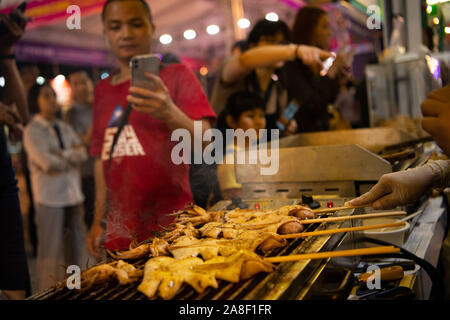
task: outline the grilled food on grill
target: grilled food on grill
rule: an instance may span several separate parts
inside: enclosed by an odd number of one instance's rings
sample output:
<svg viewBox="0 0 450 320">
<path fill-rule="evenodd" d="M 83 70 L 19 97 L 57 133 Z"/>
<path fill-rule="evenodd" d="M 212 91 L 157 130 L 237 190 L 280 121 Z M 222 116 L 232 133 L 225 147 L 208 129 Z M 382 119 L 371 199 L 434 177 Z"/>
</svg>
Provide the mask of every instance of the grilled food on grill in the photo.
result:
<svg viewBox="0 0 450 320">
<path fill-rule="evenodd" d="M 121 286 L 138 280 L 142 275 L 142 270 L 137 270 L 134 266 L 123 261 L 119 260 L 108 264 L 104 264 L 93 267 L 89 269 L 82 273 L 82 288 L 89 287 L 94 284 L 105 282 L 115 279 L 117 279 Z"/>
<path fill-rule="evenodd" d="M 217 279 L 235 282 L 246 279 L 259 272 L 272 272 L 272 265 L 262 260 L 254 251 L 265 253 L 277 248 L 285 246 L 288 242 L 278 234 L 297 233 L 304 230 L 300 220 L 314 217 L 312 211 L 301 206 L 287 206 L 271 211 L 233 210 L 226 213 L 222 212 L 208 212 L 197 206 L 191 205 L 176 213 L 176 222 L 165 229 L 159 238 L 153 238 L 151 242 L 143 244 L 126 251 L 112 252 L 108 250 L 108 254 L 119 261 L 94 267 L 83 273 L 83 283 L 89 285 L 117 279 L 120 284 L 126 284 L 137 280 L 144 273 L 144 277 L 138 289 L 148 297 L 152 298 L 158 296 L 164 299 L 168 299 L 174 296 L 183 283 L 187 283 L 194 288 L 197 292 L 201 292 L 209 286 L 217 288 Z M 136 269 L 133 265 L 121 261 L 143 258 L 148 256 L 153 257 L 146 263 L 144 272 Z"/>
<path fill-rule="evenodd" d="M 191 223 L 196 226 L 212 223 L 217 226 L 228 223 L 234 226 L 242 224 L 252 223 L 266 221 L 269 219 L 291 216 L 300 219 L 307 219 L 315 217 L 313 211 L 308 207 L 297 205 L 285 206 L 276 210 L 244 210 L 238 209 L 232 210 L 226 213 L 220 212 L 207 212 L 196 206 L 191 205 L 176 213 L 173 215 L 176 215 L 175 222 L 182 224 L 186 224 Z M 215 231 L 211 231 L 213 235 Z"/>
<path fill-rule="evenodd" d="M 162 238 L 167 241 L 172 241 L 177 238 L 183 235 L 197 237 L 199 236 L 199 232 L 190 221 L 185 224 L 177 223 L 175 223 L 171 225 L 166 229 Z"/>
<path fill-rule="evenodd" d="M 149 298 L 154 298 L 158 292 L 158 296 L 164 299 L 169 299 L 174 296 L 184 282 L 188 283 L 191 286 L 199 293 L 203 292 L 205 288 L 210 286 L 215 288 L 219 287 L 213 272 L 207 272 L 193 270 L 194 266 L 205 263 L 199 258 L 192 257 L 181 259 L 176 259 L 168 257 L 157 257 L 151 259 L 145 264 L 144 275 L 142 282 L 137 289 Z"/>
<path fill-rule="evenodd" d="M 259 256 L 252 252 L 241 250 L 228 257 L 217 257 L 206 262 L 197 257 L 191 257 L 180 259 L 176 259 L 168 257 L 158 257 L 150 259 L 145 265 L 143 282 L 138 286 L 138 290 L 144 294 L 149 298 L 153 298 L 157 295 L 164 299 L 171 299 L 177 292 L 185 281 L 199 293 L 201 293 L 208 287 L 218 288 L 217 279 L 225 280 L 231 282 L 237 282 L 247 279 L 260 272 L 272 272 L 272 264 L 263 261 Z"/>
<path fill-rule="evenodd" d="M 125 260 L 134 259 L 138 259 L 150 255 L 155 257 L 162 255 L 168 255 L 167 248 L 169 245 L 169 243 L 163 239 L 154 238 L 151 243 L 145 244 L 140 245 L 132 249 L 125 251 L 116 251 L 114 252 L 106 248 L 108 255 L 117 260 L 121 259 Z"/>
<path fill-rule="evenodd" d="M 223 239 L 198 239 L 190 237 L 181 237 L 173 242 L 169 249 L 170 253 L 177 259 L 182 259 L 188 257 L 196 257 L 201 255 L 204 260 L 209 260 L 219 256 L 229 256 L 240 250 L 245 250 L 253 252 L 257 249 L 264 253 L 268 252 L 276 248 L 287 246 L 287 240 L 280 238 L 277 234 L 267 233 L 263 233 L 251 230 L 248 230 L 241 233 L 239 238 L 231 240 Z"/>
<path fill-rule="evenodd" d="M 239 250 L 239 251 L 227 257 L 219 256 L 213 259 L 207 261 L 203 264 L 200 264 L 194 267 L 194 270 L 197 270 L 213 272 L 216 278 L 234 283 L 245 280 L 260 272 L 273 272 L 273 267 L 271 263 L 266 262 L 259 256 L 253 252 L 245 250 Z"/>
</svg>

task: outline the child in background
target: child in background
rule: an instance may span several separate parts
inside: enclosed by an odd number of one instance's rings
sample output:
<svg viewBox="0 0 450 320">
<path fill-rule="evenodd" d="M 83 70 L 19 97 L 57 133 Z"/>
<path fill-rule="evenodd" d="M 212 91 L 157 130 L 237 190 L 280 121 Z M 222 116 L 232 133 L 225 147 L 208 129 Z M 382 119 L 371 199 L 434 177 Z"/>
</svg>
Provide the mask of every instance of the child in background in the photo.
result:
<svg viewBox="0 0 450 320">
<path fill-rule="evenodd" d="M 230 96 L 228 100 L 225 108 L 220 115 L 218 121 L 218 128 L 222 131 L 224 139 L 226 137 L 225 133 L 226 129 L 241 129 L 245 132 L 250 129 L 256 130 L 256 136 L 259 140 L 259 130 L 266 128 L 265 108 L 264 101 L 256 94 L 248 92 L 239 92 Z M 230 200 L 235 197 L 241 197 L 241 190 L 242 186 L 237 182 L 235 172 L 235 167 L 233 163 L 235 151 L 239 151 L 235 140 L 233 143 L 225 147 L 223 164 L 219 164 L 217 168 L 217 172 L 220 188 L 224 200 Z M 249 145 L 248 140 L 246 142 L 246 149 L 248 149 Z"/>
</svg>

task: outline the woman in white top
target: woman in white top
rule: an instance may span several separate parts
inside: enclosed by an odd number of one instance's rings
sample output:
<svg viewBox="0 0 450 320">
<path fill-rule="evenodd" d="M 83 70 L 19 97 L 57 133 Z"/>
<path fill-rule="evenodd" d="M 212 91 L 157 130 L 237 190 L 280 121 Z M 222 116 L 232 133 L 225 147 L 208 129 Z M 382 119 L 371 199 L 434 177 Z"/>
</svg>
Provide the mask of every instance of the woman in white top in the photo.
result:
<svg viewBox="0 0 450 320">
<path fill-rule="evenodd" d="M 87 159 L 87 153 L 74 130 L 67 124 L 58 118 L 60 109 L 56 101 L 56 94 L 49 84 L 36 85 L 31 88 L 28 97 L 30 106 L 37 105 L 39 112 L 27 126 L 24 132 L 24 146 L 27 152 L 36 212 L 36 220 L 39 241 L 37 262 L 39 290 L 47 288 L 66 277 L 66 270 L 61 266 L 77 265 L 81 267 L 86 265 L 87 260 L 86 249 L 84 240 L 86 232 L 83 220 L 83 203 L 84 197 L 81 190 L 80 164 Z"/>
</svg>

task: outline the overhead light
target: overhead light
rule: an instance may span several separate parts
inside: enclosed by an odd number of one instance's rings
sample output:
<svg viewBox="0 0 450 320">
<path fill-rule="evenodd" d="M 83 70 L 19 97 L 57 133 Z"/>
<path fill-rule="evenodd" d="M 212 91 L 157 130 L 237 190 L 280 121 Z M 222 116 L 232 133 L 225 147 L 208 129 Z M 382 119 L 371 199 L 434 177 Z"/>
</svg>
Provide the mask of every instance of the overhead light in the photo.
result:
<svg viewBox="0 0 450 320">
<path fill-rule="evenodd" d="M 5 85 L 5 78 L 4 77 L 0 77 L 0 87 L 4 87 Z"/>
<path fill-rule="evenodd" d="M 65 76 L 61 74 L 57 75 L 54 79 L 55 83 L 55 85 L 61 85 L 63 84 L 65 80 Z"/>
<path fill-rule="evenodd" d="M 274 12 L 270 12 L 266 14 L 265 19 L 269 21 L 276 22 L 279 20 L 279 16 Z"/>
<path fill-rule="evenodd" d="M 435 17 L 433 20 L 433 23 L 437 25 L 441 22 L 440 21 L 439 18 Z"/>
<path fill-rule="evenodd" d="M 173 40 L 171 35 L 167 34 L 162 34 L 164 35 L 161 35 L 159 39 L 161 44 L 166 45 L 171 43 L 172 41 Z"/>
<path fill-rule="evenodd" d="M 189 29 L 184 32 L 184 38 L 188 40 L 191 40 L 196 38 L 196 33 L 193 29 Z"/>
<path fill-rule="evenodd" d="M 446 34 L 450 34 L 450 27 L 445 27 L 445 32 Z"/>
<path fill-rule="evenodd" d="M 203 66 L 204 67 L 201 67 L 199 71 L 202 76 L 206 76 L 207 75 L 209 71 L 207 67 Z"/>
<path fill-rule="evenodd" d="M 247 18 L 243 18 L 239 19 L 237 23 L 239 28 L 244 29 L 245 29 L 249 28 L 251 23 L 250 22 Z"/>
<path fill-rule="evenodd" d="M 428 5 L 426 11 L 429 15 L 430 14 L 432 13 L 432 9 L 433 9 L 431 5 Z"/>
<path fill-rule="evenodd" d="M 36 83 L 39 85 L 43 85 L 45 82 L 45 78 L 41 76 L 38 76 L 36 79 Z"/>
<path fill-rule="evenodd" d="M 212 24 L 214 25 L 209 25 L 206 30 L 208 34 L 213 35 L 219 34 L 220 30 L 219 26 Z"/>
</svg>

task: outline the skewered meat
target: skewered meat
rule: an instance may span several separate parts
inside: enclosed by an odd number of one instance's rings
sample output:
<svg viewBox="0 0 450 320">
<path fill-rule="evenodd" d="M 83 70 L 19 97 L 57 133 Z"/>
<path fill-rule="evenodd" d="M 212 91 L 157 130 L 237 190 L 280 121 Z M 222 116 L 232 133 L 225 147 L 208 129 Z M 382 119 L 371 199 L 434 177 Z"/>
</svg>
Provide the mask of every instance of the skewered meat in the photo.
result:
<svg viewBox="0 0 450 320">
<path fill-rule="evenodd" d="M 167 248 L 170 244 L 166 241 L 158 238 L 154 238 L 151 243 L 139 245 L 133 249 L 128 250 L 124 251 L 113 252 L 107 249 L 106 250 L 109 256 L 117 260 L 121 259 L 128 260 L 133 259 L 137 259 L 141 258 L 150 254 L 153 256 L 168 255 Z"/>
<path fill-rule="evenodd" d="M 314 212 L 310 209 L 306 207 L 302 207 L 300 208 L 296 208 L 289 210 L 289 215 L 294 216 L 302 220 L 305 219 L 312 219 L 315 217 Z"/>
<path fill-rule="evenodd" d="M 94 284 L 109 281 L 113 279 L 117 279 L 121 286 L 138 280 L 142 275 L 142 270 L 137 270 L 134 266 L 123 261 L 119 260 L 109 264 L 104 264 L 97 266 L 91 268 L 82 273 L 82 287 L 89 287 Z"/>
<path fill-rule="evenodd" d="M 241 250 L 228 257 L 219 256 L 213 259 L 207 261 L 203 264 L 198 265 L 194 267 L 197 270 L 213 272 L 216 278 L 234 283 L 245 280 L 258 273 L 263 272 L 272 272 L 273 268 L 272 264 L 266 262 L 255 253 L 244 250 Z"/>
<path fill-rule="evenodd" d="M 202 208 L 192 204 L 187 206 L 181 210 L 173 214 L 176 216 L 175 223 L 185 224 L 190 223 L 195 226 L 209 222 L 216 221 L 223 221 L 223 217 L 224 213 L 219 211 L 220 212 L 207 212 Z"/>
<path fill-rule="evenodd" d="M 198 239 L 186 237 L 182 237 L 173 242 L 173 243 L 169 250 L 176 259 L 182 259 L 188 257 L 194 257 L 201 255 L 205 261 L 215 258 L 219 255 L 224 256 L 229 256 L 240 250 L 246 250 L 252 252 L 258 249 L 264 253 L 268 252 L 276 248 L 283 247 L 287 244 L 287 240 L 280 238 L 277 234 L 263 233 L 255 231 L 249 230 L 241 233 L 238 239 L 231 240 L 221 239 Z"/>
<path fill-rule="evenodd" d="M 193 270 L 193 266 L 204 264 L 200 258 L 191 257 L 179 260 L 168 257 L 156 257 L 148 261 L 145 266 L 144 273 L 144 277 L 142 283 L 138 286 L 138 290 L 150 298 L 156 297 L 157 290 L 160 297 L 164 299 L 169 299 L 174 296 L 184 282 L 187 283 L 200 293 L 210 286 L 217 289 L 218 285 L 213 273 L 195 270 Z"/>
<path fill-rule="evenodd" d="M 200 258 L 192 257 L 181 259 L 176 259 L 168 257 L 158 257 L 150 259 L 145 266 L 143 280 L 137 289 L 149 298 L 153 298 L 157 295 L 164 299 L 170 299 L 177 293 L 184 281 L 191 286 L 199 293 L 203 292 L 207 287 L 218 288 L 217 278 L 231 282 L 238 282 L 247 279 L 260 272 L 270 272 L 274 269 L 271 264 L 263 261 L 257 254 L 241 250 L 228 257 L 217 257 L 204 263 Z"/>
<path fill-rule="evenodd" d="M 185 224 L 178 223 L 172 224 L 162 237 L 165 240 L 170 242 L 179 237 L 183 235 L 195 237 L 199 237 L 199 231 L 192 225 L 193 224 L 189 222 Z"/>
<path fill-rule="evenodd" d="M 300 222 L 295 220 L 296 221 L 289 221 L 282 224 L 281 224 L 277 230 L 277 233 L 282 235 L 289 234 L 299 233 L 303 231 L 304 230 L 303 226 Z"/>
</svg>

